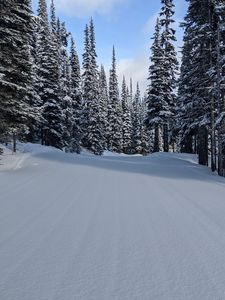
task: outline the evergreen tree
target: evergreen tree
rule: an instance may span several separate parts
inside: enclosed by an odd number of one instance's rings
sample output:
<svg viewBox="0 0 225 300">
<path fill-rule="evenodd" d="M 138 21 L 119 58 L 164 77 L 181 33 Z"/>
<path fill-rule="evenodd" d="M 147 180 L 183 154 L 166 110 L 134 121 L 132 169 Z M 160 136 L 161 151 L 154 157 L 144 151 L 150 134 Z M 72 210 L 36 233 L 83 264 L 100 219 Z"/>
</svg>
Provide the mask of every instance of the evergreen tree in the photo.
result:
<svg viewBox="0 0 225 300">
<path fill-rule="evenodd" d="M 215 158 L 215 108 L 216 108 L 214 87 L 215 83 L 212 74 L 212 68 L 216 63 L 216 59 L 217 55 L 212 51 L 216 46 L 216 39 L 217 35 L 215 30 L 217 26 L 215 20 L 215 2 L 206 0 L 197 1 L 193 0 L 189 3 L 188 12 L 183 25 L 185 29 L 183 54 L 179 92 L 179 114 L 181 122 L 179 124 L 182 136 L 182 147 L 192 152 L 193 136 L 197 138 L 197 145 L 199 156 L 199 164 L 208 165 L 208 139 L 209 131 L 211 134 L 211 153 L 212 161 L 211 166 L 214 171 L 216 163 Z"/>
<path fill-rule="evenodd" d="M 98 125 L 100 121 L 99 106 L 99 87 L 98 85 L 99 79 L 98 69 L 96 59 L 97 58 L 95 42 L 95 37 L 93 20 L 90 21 L 90 27 L 86 26 L 85 33 L 85 51 L 83 57 L 83 67 L 84 71 L 83 76 L 83 89 L 84 111 L 84 135 L 83 142 L 86 147 L 96 155 L 101 155 L 103 152 L 102 136 L 103 136 L 101 129 Z"/>
<path fill-rule="evenodd" d="M 56 38 L 55 30 L 50 31 L 48 19 L 46 0 L 39 0 L 38 16 L 39 16 L 38 44 L 37 54 L 38 56 L 38 70 L 40 81 L 39 90 L 39 94 L 42 100 L 43 111 L 44 125 L 42 129 L 42 144 L 54 146 L 58 148 L 62 148 L 63 146 L 62 133 L 63 135 L 62 121 L 62 117 L 60 101 L 59 96 L 59 76 L 58 53 L 57 39 Z"/>
<path fill-rule="evenodd" d="M 155 33 L 153 38 L 154 40 L 153 44 L 151 48 L 152 55 L 151 56 L 151 64 L 149 68 L 149 78 L 148 76 L 149 84 L 147 94 L 147 105 L 148 109 L 147 110 L 146 125 L 150 128 L 154 128 L 154 146 L 153 151 L 157 153 L 160 149 L 160 129 L 162 125 L 166 123 L 170 116 L 170 106 L 165 98 L 165 92 L 163 88 L 164 86 L 164 53 L 161 40 L 160 29 L 161 28 L 159 19 L 157 19 L 155 30 Z"/>
<path fill-rule="evenodd" d="M 72 99 L 70 93 L 70 72 L 69 59 L 67 51 L 68 41 L 67 39 L 69 35 L 66 29 L 65 22 L 57 24 L 55 15 L 55 11 L 53 1 L 52 2 L 52 22 L 54 30 L 54 36 L 57 43 L 58 58 L 59 70 L 59 96 L 62 114 L 63 141 L 66 153 L 71 151 L 72 134 L 73 128 L 73 118 Z"/>
<path fill-rule="evenodd" d="M 163 93 L 164 101 L 167 105 L 167 117 L 164 121 L 163 128 L 163 133 L 164 151 L 167 152 L 169 151 L 169 131 L 173 127 L 174 123 L 175 106 L 176 98 L 174 92 L 176 85 L 176 75 L 178 68 L 177 54 L 175 50 L 174 43 L 176 41 L 175 32 L 177 32 L 173 29 L 172 25 L 175 21 L 173 19 L 174 13 L 174 7 L 173 0 L 161 0 L 162 4 L 160 15 L 160 21 L 162 29 L 162 33 L 161 40 L 163 51 L 163 84 L 162 89 Z"/>
<path fill-rule="evenodd" d="M 127 86 L 127 94 L 129 95 L 128 99 L 129 101 L 129 105 L 130 109 L 132 109 L 133 99 L 133 81 L 131 77 L 130 80 L 130 90 Z"/>
<path fill-rule="evenodd" d="M 149 129 L 146 125 L 145 121 L 145 117 L 147 113 L 147 104 L 146 97 L 144 97 L 140 105 L 140 127 L 141 145 L 141 154 L 146 155 L 151 152 L 153 150 L 151 145 L 152 143 L 152 130 Z"/>
<path fill-rule="evenodd" d="M 71 138 L 70 151 L 73 152 L 80 153 L 81 149 L 82 129 L 82 121 L 81 117 L 82 111 L 82 102 L 81 79 L 80 68 L 79 59 L 76 51 L 75 44 L 73 37 L 71 39 L 70 66 L 70 93 L 72 101 L 72 134 Z"/>
<path fill-rule="evenodd" d="M 29 100 L 32 95 L 31 76 L 31 64 L 30 47 L 32 31 L 32 13 L 30 3 L 30 1 L 22 1 L 18 2 L 14 1 L 2 1 L 0 7 L 0 45 L 1 49 L 0 64 L 0 116 L 1 122 L 0 129 L 4 134 L 9 133 L 13 133 L 15 141 L 15 134 L 20 132 L 24 125 L 29 125 L 30 115 Z M 15 143 L 14 144 L 14 151 L 15 149 Z"/>
<path fill-rule="evenodd" d="M 41 105 L 42 107 L 41 99 L 38 92 L 39 90 L 39 82 L 37 62 L 37 28 L 38 24 L 37 17 L 32 16 L 32 31 L 30 43 L 29 48 L 30 46 L 30 59 L 31 65 L 30 80 L 29 89 L 26 90 L 28 95 L 27 102 L 30 108 L 30 119 L 28 123 L 28 130 L 26 131 L 26 135 L 24 141 L 35 142 L 40 142 L 40 129 L 43 121 L 42 114 L 42 110 Z"/>
<path fill-rule="evenodd" d="M 119 92 L 117 75 L 116 70 L 116 62 L 115 49 L 113 46 L 112 64 L 111 71 L 110 69 L 109 88 L 109 112 L 108 110 L 109 126 L 110 137 L 109 146 L 109 150 L 113 151 L 118 152 L 118 153 L 122 151 L 122 128 L 121 109 L 122 111 L 121 104 L 119 98 Z"/>
<path fill-rule="evenodd" d="M 83 100 L 82 102 L 83 106 L 82 113 L 82 129 L 84 133 L 84 135 L 82 141 L 83 146 L 86 147 L 88 142 L 87 139 L 87 130 L 89 122 L 90 93 L 91 79 L 91 73 L 90 48 L 89 29 L 88 25 L 86 25 L 84 33 L 85 33 L 84 47 L 83 60 L 83 64 L 82 85 L 82 96 Z"/>
<path fill-rule="evenodd" d="M 137 85 L 137 87 L 133 103 L 133 125 L 133 136 L 132 141 L 133 139 L 133 145 L 134 153 L 142 153 L 142 139 L 141 135 L 142 127 L 141 120 L 142 122 L 141 115 L 141 96 L 138 82 Z"/>
<path fill-rule="evenodd" d="M 125 77 L 123 77 L 122 88 L 121 101 L 122 99 L 122 134 L 123 148 L 123 152 L 127 154 L 128 154 L 131 152 L 132 140 L 131 141 L 132 129 L 131 116 L 128 99 L 129 99 L 129 94 L 127 91 L 127 87 Z"/>
<path fill-rule="evenodd" d="M 217 56 L 216 71 L 216 97 L 218 105 L 217 125 L 218 133 L 218 174 L 225 177 L 225 103 L 224 99 L 225 95 L 225 84 L 224 86 L 225 78 L 225 5 L 223 0 L 217 0 L 215 9 L 216 13 L 217 33 L 217 41 L 216 39 L 217 48 L 216 46 L 217 51 L 216 58 Z"/>
<path fill-rule="evenodd" d="M 58 39 L 59 63 L 60 81 L 60 97 L 63 99 L 68 93 L 68 68 L 69 62 L 67 50 L 68 44 L 68 38 L 69 34 L 67 32 L 65 22 L 63 22 L 60 26 L 59 32 L 59 36 L 56 30 L 55 32 L 56 36 L 56 39 Z"/>
<path fill-rule="evenodd" d="M 102 143 L 103 145 L 104 150 L 107 150 L 108 148 L 108 140 L 109 136 L 108 127 L 108 91 L 106 75 L 103 64 L 101 66 L 99 80 L 99 100 L 100 120 L 100 124 L 103 137 Z"/>
</svg>

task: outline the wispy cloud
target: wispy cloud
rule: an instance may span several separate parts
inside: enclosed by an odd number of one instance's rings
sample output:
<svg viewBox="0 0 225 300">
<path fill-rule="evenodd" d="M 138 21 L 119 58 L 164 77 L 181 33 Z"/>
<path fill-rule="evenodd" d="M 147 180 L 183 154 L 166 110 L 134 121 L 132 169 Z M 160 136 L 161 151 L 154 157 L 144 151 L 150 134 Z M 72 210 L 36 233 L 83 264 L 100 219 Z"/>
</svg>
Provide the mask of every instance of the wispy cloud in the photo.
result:
<svg viewBox="0 0 225 300">
<path fill-rule="evenodd" d="M 129 0 L 57 0 L 55 1 L 57 9 L 61 11 L 63 13 L 70 16 L 83 17 L 89 16 L 94 14 L 105 15 L 109 14 L 117 4 L 119 4 L 127 1 Z"/>
<path fill-rule="evenodd" d="M 147 86 L 148 69 L 149 61 L 147 55 L 143 55 L 145 54 L 143 53 L 131 59 L 125 59 L 125 58 L 118 61 L 118 77 L 121 84 L 123 75 L 126 77 L 128 83 L 131 77 L 132 78 L 135 91 L 136 83 L 139 82 L 139 86 L 143 94 L 146 90 Z"/>
<path fill-rule="evenodd" d="M 155 29 L 156 21 L 159 16 L 159 12 L 156 13 L 149 18 L 146 22 L 143 29 L 144 33 L 149 35 L 153 36 L 154 30 Z"/>
</svg>

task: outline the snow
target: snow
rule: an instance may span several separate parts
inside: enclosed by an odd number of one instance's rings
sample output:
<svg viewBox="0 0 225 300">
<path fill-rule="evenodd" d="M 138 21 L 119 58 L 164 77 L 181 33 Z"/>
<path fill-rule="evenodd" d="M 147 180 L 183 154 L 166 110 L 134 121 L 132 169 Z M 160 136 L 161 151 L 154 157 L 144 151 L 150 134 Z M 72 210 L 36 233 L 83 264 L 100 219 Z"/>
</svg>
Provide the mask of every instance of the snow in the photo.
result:
<svg viewBox="0 0 225 300">
<path fill-rule="evenodd" d="M 225 180 L 211 173 L 209 169 L 196 164 L 196 157 L 191 155 L 157 153 L 148 157 L 130 156 L 110 156 L 96 157 L 84 154 L 79 156 L 66 154 L 52 148 L 29 144 L 25 146 L 21 144 L 19 153 L 15 155 L 6 152 L 0 161 L 0 300 L 70 300 L 74 299 L 91 300 L 132 300 L 136 299 L 183 300 L 225 300 Z"/>
</svg>

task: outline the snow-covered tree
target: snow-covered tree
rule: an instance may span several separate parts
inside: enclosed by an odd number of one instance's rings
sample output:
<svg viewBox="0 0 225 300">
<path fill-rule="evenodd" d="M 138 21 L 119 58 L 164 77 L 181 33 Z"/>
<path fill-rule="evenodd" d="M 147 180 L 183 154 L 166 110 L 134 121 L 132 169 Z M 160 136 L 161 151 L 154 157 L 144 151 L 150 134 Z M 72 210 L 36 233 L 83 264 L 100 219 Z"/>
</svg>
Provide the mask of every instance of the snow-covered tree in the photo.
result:
<svg viewBox="0 0 225 300">
<path fill-rule="evenodd" d="M 116 64 L 116 60 L 115 49 L 113 46 L 112 65 L 112 66 L 110 70 L 109 87 L 109 111 L 108 111 L 110 139 L 109 142 L 109 150 L 117 152 L 121 152 L 122 150 L 122 109 L 119 97 L 118 78 L 117 79 Z"/>
<path fill-rule="evenodd" d="M 70 63 L 70 94 L 72 102 L 72 133 L 71 138 L 70 151 L 73 152 L 80 153 L 81 148 L 82 130 L 82 99 L 81 82 L 81 78 L 80 65 L 78 55 L 75 47 L 75 43 L 73 37 L 71 39 Z"/>
<path fill-rule="evenodd" d="M 63 147 L 62 133 L 63 134 L 62 120 L 61 105 L 59 97 L 59 76 L 58 53 L 58 48 L 56 36 L 54 30 L 50 30 L 48 19 L 46 0 L 39 0 L 38 14 L 39 18 L 38 41 L 37 53 L 38 57 L 38 75 L 40 80 L 39 89 L 39 94 L 41 98 L 42 102 L 43 110 L 43 117 L 45 121 L 42 130 L 42 142 L 46 145 L 50 145 L 59 148 Z"/>
<path fill-rule="evenodd" d="M 107 150 L 108 148 L 108 142 L 109 134 L 108 127 L 109 129 L 108 118 L 108 91 L 107 80 L 105 70 L 103 65 L 101 65 L 99 80 L 99 105 L 100 119 L 100 123 L 99 125 L 101 126 L 102 136 L 103 140 L 102 141 L 104 150 Z"/>
<path fill-rule="evenodd" d="M 132 141 L 134 153 L 142 153 L 142 140 L 141 133 L 142 129 L 141 106 L 141 95 L 139 87 L 139 85 L 137 82 L 137 87 L 133 102 L 133 106 L 132 123 L 133 128 Z"/>
<path fill-rule="evenodd" d="M 151 64 L 149 68 L 149 78 L 148 76 L 149 83 L 147 93 L 147 111 L 146 124 L 149 128 L 154 129 L 154 146 L 153 151 L 157 153 L 160 149 L 160 130 L 162 125 L 166 123 L 170 116 L 170 106 L 165 98 L 164 83 L 164 51 L 162 47 L 162 44 L 160 32 L 160 28 L 161 28 L 159 19 L 157 19 L 155 30 L 154 38 L 153 44 L 151 48 Z"/>
<path fill-rule="evenodd" d="M 83 55 L 83 70 L 84 68 L 83 77 L 83 92 L 84 114 L 84 128 L 83 126 L 84 135 L 83 142 L 85 147 L 86 147 L 96 155 L 101 155 L 104 147 L 102 143 L 102 135 L 101 127 L 97 125 L 100 123 L 99 104 L 99 77 L 98 68 L 96 60 L 97 56 L 96 52 L 95 37 L 94 27 L 93 20 L 90 21 L 90 27 L 86 26 L 85 33 L 85 51 Z"/>
<path fill-rule="evenodd" d="M 153 137 L 152 130 L 149 129 L 146 124 L 145 119 L 147 112 L 147 106 L 146 97 L 144 96 L 141 102 L 140 109 L 140 122 L 141 148 L 141 154 L 146 155 L 151 152 L 152 152 L 153 149 L 152 144 L 153 144 L 152 139 Z"/>
<path fill-rule="evenodd" d="M 174 21 L 173 17 L 175 12 L 173 0 L 161 0 L 162 4 L 160 15 L 160 22 L 162 30 L 161 40 L 163 52 L 163 84 L 162 89 L 163 93 L 164 101 L 167 105 L 167 116 L 165 119 L 163 126 L 163 135 L 164 151 L 167 152 L 169 151 L 170 133 L 169 133 L 174 125 L 174 119 L 176 100 L 175 92 L 176 84 L 176 75 L 178 68 L 177 54 L 175 48 L 174 43 L 176 40 L 175 34 L 176 32 L 172 26 L 175 21 Z"/>
<path fill-rule="evenodd" d="M 191 0 L 189 4 L 188 12 L 183 25 L 185 29 L 184 39 L 183 56 L 181 70 L 181 75 L 179 87 L 179 112 L 180 126 L 182 138 L 181 140 L 183 148 L 192 149 L 192 144 L 193 136 L 196 137 L 199 156 L 199 164 L 208 165 L 208 136 L 211 135 L 211 164 L 213 171 L 216 165 L 215 152 L 215 112 L 216 106 L 214 89 L 216 80 L 213 75 L 213 68 L 216 64 L 217 56 L 216 51 L 212 50 L 216 49 L 217 29 L 217 22 L 215 22 L 215 2 L 203 0 L 199 1 Z"/>
<path fill-rule="evenodd" d="M 32 95 L 31 64 L 30 46 L 32 33 L 32 14 L 30 1 L 22 1 L 18 2 L 14 1 L 4 1 L 1 3 L 0 16 L 0 47 L 1 51 L 0 60 L 0 111 L 1 127 L 2 131 L 10 133 L 18 133 L 23 127 L 23 125 L 28 125 L 30 117 L 29 99 Z"/>
<path fill-rule="evenodd" d="M 225 177 L 225 103 L 224 99 L 225 95 L 225 40 L 225 3 L 221 0 L 217 0 L 215 9 L 216 13 L 217 33 L 217 38 L 216 43 L 217 45 L 216 50 L 217 48 L 216 77 L 216 95 L 218 110 L 217 120 L 218 140 L 218 174 Z"/>
<path fill-rule="evenodd" d="M 125 77 L 123 77 L 122 88 L 121 98 L 122 104 L 122 143 L 123 141 L 122 148 L 123 152 L 128 154 L 131 153 L 132 139 L 131 140 L 132 134 L 132 130 L 131 113 L 129 105 L 129 94 L 128 94 L 126 82 Z"/>
<path fill-rule="evenodd" d="M 36 142 L 40 141 L 40 129 L 42 125 L 43 120 L 42 115 L 42 103 L 41 98 L 39 94 L 39 80 L 38 71 L 37 58 L 38 60 L 37 53 L 37 41 L 38 23 L 38 19 L 36 16 L 32 16 L 32 31 L 30 47 L 31 74 L 30 76 L 31 83 L 30 88 L 31 88 L 28 102 L 29 104 L 32 116 L 31 122 L 29 122 L 29 131 L 26 135 L 26 140 L 30 141 L 31 142 Z"/>
</svg>

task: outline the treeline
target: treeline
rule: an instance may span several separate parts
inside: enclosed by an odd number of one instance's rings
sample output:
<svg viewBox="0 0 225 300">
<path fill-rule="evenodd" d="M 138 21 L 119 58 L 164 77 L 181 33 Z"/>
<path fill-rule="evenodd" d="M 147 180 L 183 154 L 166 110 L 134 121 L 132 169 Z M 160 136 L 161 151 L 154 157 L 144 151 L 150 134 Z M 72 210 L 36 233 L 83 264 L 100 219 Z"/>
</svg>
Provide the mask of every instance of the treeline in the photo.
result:
<svg viewBox="0 0 225 300">
<path fill-rule="evenodd" d="M 80 153 L 82 146 L 100 156 L 106 150 L 131 154 L 138 153 L 145 154 L 150 152 L 151 136 L 144 122 L 146 107 L 146 101 L 141 96 L 138 84 L 133 95 L 132 82 L 128 87 L 124 77 L 122 87 L 119 89 L 116 67 L 116 58 L 115 51 L 113 47 L 112 62 L 109 77 L 109 83 L 103 66 L 98 67 L 95 37 L 95 30 L 93 20 L 85 27 L 84 48 L 82 67 L 80 64 L 73 36 L 67 31 L 65 23 L 56 17 L 56 12 L 53 0 L 51 2 L 49 19 L 46 0 L 39 0 L 37 17 L 33 15 L 30 1 L 11 1 L 1 1 L 0 8 L 0 116 L 0 135 L 2 141 L 6 141 L 12 136 L 16 139 L 32 142 L 39 142 L 45 145 L 53 146 L 68 152 Z"/>
<path fill-rule="evenodd" d="M 179 81 L 178 102 L 178 116 L 179 118 L 178 127 L 180 131 L 182 151 L 189 152 L 198 152 L 199 156 L 199 163 L 203 165 L 208 165 L 208 155 L 211 155 L 211 165 L 212 171 L 218 170 L 219 174 L 225 176 L 225 77 L 225 4 L 223 0 L 197 0 L 190 1 L 188 12 L 183 25 L 185 31 L 184 38 L 183 56 L 181 70 L 181 76 Z"/>
<path fill-rule="evenodd" d="M 213 171 L 217 170 L 220 175 L 225 176 L 225 61 L 225 4 L 223 0 L 188 0 L 189 4 L 188 11 L 182 26 L 184 30 L 184 45 L 182 51 L 182 62 L 179 77 L 177 75 L 177 57 L 173 43 L 176 39 L 173 27 L 174 5 L 172 0 L 162 0 L 162 8 L 155 29 L 154 41 L 152 47 L 151 65 L 149 70 L 148 105 L 147 123 L 154 131 L 154 151 L 174 149 L 178 151 L 190 153 L 197 153 L 199 157 L 199 163 L 203 165 L 210 165 Z M 209 155 L 211 162 L 209 163 Z"/>
<path fill-rule="evenodd" d="M 115 50 L 113 46 L 112 61 L 108 83 L 104 66 L 98 66 L 96 48 L 94 21 L 92 19 L 85 29 L 83 58 L 81 67 L 72 34 L 67 32 L 66 25 L 57 18 L 53 0 L 50 9 L 51 15 L 49 19 L 45 0 L 39 0 L 38 15 L 33 15 L 30 1 L 19 1 L 3 0 L 0 4 L 0 130 L 1 141 L 7 140 L 9 136 L 17 137 L 25 141 L 38 142 L 56 147 L 68 152 L 80 153 L 82 146 L 100 156 L 106 150 L 131 154 L 138 153 L 143 154 L 160 151 L 176 151 L 199 154 L 199 164 L 208 165 L 210 156 L 210 167 L 225 177 L 225 5 L 223 0 L 188 0 L 189 5 L 187 14 L 182 25 L 184 29 L 184 44 L 182 50 L 182 62 L 179 70 L 175 44 L 174 15 L 175 9 L 173 0 L 161 0 L 162 6 L 156 23 L 151 52 L 147 93 L 142 99 L 138 84 L 134 94 L 132 84 L 127 85 L 124 77 L 121 89 L 118 83 Z"/>
</svg>

